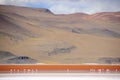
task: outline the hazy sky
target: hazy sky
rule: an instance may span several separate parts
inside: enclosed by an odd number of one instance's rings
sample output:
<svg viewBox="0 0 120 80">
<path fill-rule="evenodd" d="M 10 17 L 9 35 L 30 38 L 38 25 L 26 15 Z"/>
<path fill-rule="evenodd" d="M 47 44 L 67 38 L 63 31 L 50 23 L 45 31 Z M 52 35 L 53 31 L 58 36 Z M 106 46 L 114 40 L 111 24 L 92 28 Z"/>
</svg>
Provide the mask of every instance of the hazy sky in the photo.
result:
<svg viewBox="0 0 120 80">
<path fill-rule="evenodd" d="M 58 14 L 69 14 L 73 13 L 82 12 L 90 14 L 98 12 L 107 12 L 120 11 L 120 0 L 0 0 L 0 4 L 11 5 L 23 6 L 30 7 L 45 8 L 46 8 L 50 9 L 53 13 Z"/>
</svg>

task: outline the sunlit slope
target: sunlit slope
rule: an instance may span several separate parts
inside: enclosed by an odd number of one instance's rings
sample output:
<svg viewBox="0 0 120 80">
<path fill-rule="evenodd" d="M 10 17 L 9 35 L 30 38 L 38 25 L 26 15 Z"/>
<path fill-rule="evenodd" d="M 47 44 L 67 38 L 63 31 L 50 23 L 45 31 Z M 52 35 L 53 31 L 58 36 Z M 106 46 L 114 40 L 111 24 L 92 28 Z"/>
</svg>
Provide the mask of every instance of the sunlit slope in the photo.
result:
<svg viewBox="0 0 120 80">
<path fill-rule="evenodd" d="M 109 20 L 108 16 L 104 16 L 104 20 L 103 20 L 103 16 L 99 17 L 105 13 L 96 16 L 96 14 L 90 15 L 86 15 L 88 14 L 81 13 L 66 15 L 56 15 L 51 12 L 47 9 L 38 9 L 22 7 L 12 6 L 0 6 L 0 51 L 7 51 L 13 53 L 18 56 L 27 56 L 33 59 L 38 60 L 36 61 L 40 63 L 51 64 L 63 64 L 67 63 L 71 64 L 90 63 L 110 63 L 108 64 L 115 63 L 119 63 L 120 55 L 120 25 L 120 18 L 119 20 L 120 13 L 116 12 L 117 14 L 112 14 L 111 16 L 115 18 L 115 20 L 111 20 L 111 17 Z M 117 15 L 117 19 L 116 19 L 115 15 Z M 109 14 L 108 12 L 107 15 Z"/>
</svg>

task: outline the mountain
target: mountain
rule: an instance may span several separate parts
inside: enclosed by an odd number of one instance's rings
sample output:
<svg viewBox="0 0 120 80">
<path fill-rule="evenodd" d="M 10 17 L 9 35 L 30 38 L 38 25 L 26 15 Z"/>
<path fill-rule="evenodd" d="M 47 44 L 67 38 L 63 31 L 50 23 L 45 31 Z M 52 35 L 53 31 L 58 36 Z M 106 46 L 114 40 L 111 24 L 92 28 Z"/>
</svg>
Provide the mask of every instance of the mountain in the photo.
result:
<svg viewBox="0 0 120 80">
<path fill-rule="evenodd" d="M 10 53 L 14 53 L 14 55 L 18 57 L 14 58 L 16 57 L 10 59 L 11 63 L 14 63 L 14 60 L 20 61 L 22 61 L 17 58 L 20 56 L 26 56 L 30 58 L 28 59 L 34 59 L 35 63 L 56 64 L 74 64 L 93 63 L 98 63 L 103 64 L 101 63 L 113 64 L 113 63 L 117 64 L 119 63 L 120 51 L 119 46 L 120 48 L 120 12 L 103 12 L 90 15 L 83 13 L 68 14 L 66 15 L 62 14 L 58 15 L 52 13 L 50 10 L 42 8 L 31 8 L 15 6 L 7 5 L 0 5 L 0 51 L 4 51 L 5 52 L 9 51 Z M 4 62 L 10 62 L 8 61 L 10 60 L 6 61 Z"/>
<path fill-rule="evenodd" d="M 105 20 L 112 21 L 116 21 L 120 22 L 120 12 L 103 12 L 101 13 L 97 13 L 90 16 L 90 18 L 91 18 L 94 19 L 92 18 L 96 19 Z"/>
<path fill-rule="evenodd" d="M 53 14 L 49 9 L 41 8 L 34 8 L 40 12 L 45 13 Z"/>
</svg>

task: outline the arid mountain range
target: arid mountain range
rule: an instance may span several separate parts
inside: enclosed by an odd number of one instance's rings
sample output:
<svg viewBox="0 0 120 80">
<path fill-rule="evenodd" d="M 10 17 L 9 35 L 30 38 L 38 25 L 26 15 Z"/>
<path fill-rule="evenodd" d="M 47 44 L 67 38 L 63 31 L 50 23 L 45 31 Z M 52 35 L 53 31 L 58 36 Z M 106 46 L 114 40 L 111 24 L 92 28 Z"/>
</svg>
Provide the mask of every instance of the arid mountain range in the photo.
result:
<svg viewBox="0 0 120 80">
<path fill-rule="evenodd" d="M 41 8 L 31 8 L 14 6 L 6 5 L 0 5 L 0 63 L 11 63 L 16 64 L 17 62 L 21 63 L 25 63 L 24 60 L 29 64 L 29 63 L 33 63 L 54 64 L 89 64 L 93 63 L 98 64 L 120 64 L 120 12 L 103 12 L 89 15 L 89 14 L 82 13 L 68 14 L 67 15 L 63 14 L 57 15 L 52 13 L 50 10 Z"/>
</svg>

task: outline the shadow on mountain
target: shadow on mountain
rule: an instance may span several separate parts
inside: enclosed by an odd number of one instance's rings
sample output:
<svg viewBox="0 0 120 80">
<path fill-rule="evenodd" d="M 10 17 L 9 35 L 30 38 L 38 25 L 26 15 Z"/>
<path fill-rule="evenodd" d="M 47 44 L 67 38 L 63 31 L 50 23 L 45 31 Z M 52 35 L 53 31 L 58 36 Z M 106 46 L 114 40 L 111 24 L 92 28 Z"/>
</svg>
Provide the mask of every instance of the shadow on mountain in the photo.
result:
<svg viewBox="0 0 120 80">
<path fill-rule="evenodd" d="M 7 58 L 15 57 L 17 56 L 13 54 L 13 53 L 5 51 L 0 51 L 0 60 Z"/>
<path fill-rule="evenodd" d="M 104 29 L 95 28 L 91 29 L 87 32 L 90 34 L 93 34 L 98 35 L 111 37 L 120 38 L 120 34 L 114 31 L 108 29 Z"/>
<path fill-rule="evenodd" d="M 98 28 L 86 29 L 88 30 L 84 29 L 78 28 L 74 28 L 70 30 L 74 33 L 81 34 L 90 34 L 94 35 L 101 36 L 111 37 L 120 38 L 120 33 L 118 33 L 114 31 L 107 29 L 102 29 Z"/>
<path fill-rule="evenodd" d="M 38 37 L 36 36 L 38 35 L 34 34 L 28 30 L 19 25 L 20 24 L 15 23 L 16 21 L 12 18 L 10 17 L 12 16 L 8 16 L 3 13 L 0 13 L 0 37 L 2 34 L 2 37 L 6 37 L 10 39 L 11 40 L 17 41 L 22 40 L 28 37 Z M 24 18 L 16 14 L 14 14 L 17 18 L 18 16 L 22 18 Z M 9 12 L 8 15 L 11 15 Z"/>
</svg>

